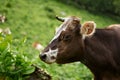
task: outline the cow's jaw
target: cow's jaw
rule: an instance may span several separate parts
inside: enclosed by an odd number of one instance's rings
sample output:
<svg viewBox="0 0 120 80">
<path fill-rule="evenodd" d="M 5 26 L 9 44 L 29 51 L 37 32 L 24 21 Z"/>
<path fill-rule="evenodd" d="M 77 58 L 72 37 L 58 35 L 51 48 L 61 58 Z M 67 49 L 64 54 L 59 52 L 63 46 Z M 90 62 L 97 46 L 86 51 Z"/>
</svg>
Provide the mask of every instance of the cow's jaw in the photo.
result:
<svg viewBox="0 0 120 80">
<path fill-rule="evenodd" d="M 49 51 L 42 53 L 46 55 L 46 59 L 44 60 L 45 62 L 51 64 L 49 63 L 53 63 L 57 60 L 56 59 L 58 53 L 58 49 L 52 50 L 49 48 Z"/>
</svg>

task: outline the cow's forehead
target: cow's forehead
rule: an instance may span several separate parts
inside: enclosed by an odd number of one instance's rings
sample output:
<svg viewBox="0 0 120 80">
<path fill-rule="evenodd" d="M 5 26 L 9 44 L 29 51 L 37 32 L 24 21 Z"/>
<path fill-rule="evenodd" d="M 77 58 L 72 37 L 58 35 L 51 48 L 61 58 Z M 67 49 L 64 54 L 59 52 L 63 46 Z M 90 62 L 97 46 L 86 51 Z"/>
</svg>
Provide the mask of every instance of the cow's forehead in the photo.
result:
<svg viewBox="0 0 120 80">
<path fill-rule="evenodd" d="M 50 42 L 51 44 L 51 42 L 59 37 L 62 31 L 65 31 L 70 23 L 71 23 L 73 19 L 70 17 L 69 18 L 65 18 L 65 20 L 58 28 L 56 32 L 54 37 L 53 38 Z"/>
</svg>

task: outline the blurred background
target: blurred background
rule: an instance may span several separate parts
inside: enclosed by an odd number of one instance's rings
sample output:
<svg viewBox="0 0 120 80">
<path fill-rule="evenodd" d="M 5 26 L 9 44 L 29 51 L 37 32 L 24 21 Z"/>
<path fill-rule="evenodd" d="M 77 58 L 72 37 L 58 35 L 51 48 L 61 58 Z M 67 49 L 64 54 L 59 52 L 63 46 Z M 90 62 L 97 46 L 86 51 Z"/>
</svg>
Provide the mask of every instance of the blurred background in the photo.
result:
<svg viewBox="0 0 120 80">
<path fill-rule="evenodd" d="M 51 75 L 53 80 L 92 80 L 93 75 L 92 74 L 84 65 L 79 62 L 61 65 L 55 64 L 48 65 L 48 64 L 42 62 L 39 58 L 39 56 L 40 52 L 33 48 L 32 44 L 36 42 L 39 43 L 45 47 L 47 45 L 54 35 L 55 29 L 57 27 L 62 23 L 58 21 L 55 18 L 56 15 L 63 17 L 72 16 L 74 16 L 73 15 L 81 18 L 81 24 L 87 21 L 91 20 L 96 22 L 97 26 L 97 28 L 103 28 L 111 24 L 116 24 L 120 23 L 120 0 L 0 0 L 0 15 L 2 15 L 6 17 L 6 18 L 5 22 L 0 21 L 0 28 L 5 29 L 5 28 L 9 28 L 11 30 L 13 39 L 17 40 L 26 39 L 24 46 L 20 47 L 20 52 L 24 52 L 24 55 L 31 64 L 34 64 L 45 70 Z M 19 46 L 19 44 L 15 43 L 17 44 L 11 44 L 15 47 Z"/>
</svg>

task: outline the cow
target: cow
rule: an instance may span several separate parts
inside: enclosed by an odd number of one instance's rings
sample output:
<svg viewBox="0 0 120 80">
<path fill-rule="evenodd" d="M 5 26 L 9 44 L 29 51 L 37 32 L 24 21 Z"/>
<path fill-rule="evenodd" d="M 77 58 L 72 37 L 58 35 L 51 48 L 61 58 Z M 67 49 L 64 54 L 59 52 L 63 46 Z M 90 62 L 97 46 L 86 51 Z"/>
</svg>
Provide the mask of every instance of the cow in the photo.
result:
<svg viewBox="0 0 120 80">
<path fill-rule="evenodd" d="M 80 20 L 81 19 L 75 16 L 71 16 L 69 17 L 64 18 L 60 17 L 56 17 L 58 20 L 62 22 L 62 23 L 56 32 L 55 35 L 48 45 L 42 52 L 40 55 L 40 59 L 45 62 L 49 64 L 53 63 L 55 62 L 59 64 L 63 64 L 68 63 L 75 62 L 79 61 L 88 67 L 93 74 L 94 76 L 94 80 L 120 80 L 120 24 L 111 25 L 105 28 L 100 29 L 96 28 L 96 23 L 93 21 L 87 21 L 83 24 L 81 26 Z"/>
</svg>

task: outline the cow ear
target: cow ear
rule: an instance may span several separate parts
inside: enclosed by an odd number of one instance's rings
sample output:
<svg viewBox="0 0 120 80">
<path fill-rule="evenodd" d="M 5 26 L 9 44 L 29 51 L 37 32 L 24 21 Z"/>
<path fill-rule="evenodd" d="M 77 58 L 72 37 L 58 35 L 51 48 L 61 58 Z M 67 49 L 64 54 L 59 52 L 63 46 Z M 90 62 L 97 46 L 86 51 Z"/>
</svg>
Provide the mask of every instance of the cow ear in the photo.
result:
<svg viewBox="0 0 120 80">
<path fill-rule="evenodd" d="M 80 30 L 81 30 L 80 33 L 85 37 L 83 38 L 88 37 L 94 34 L 96 27 L 96 23 L 93 21 L 89 21 L 85 22 L 82 26 Z"/>
</svg>

